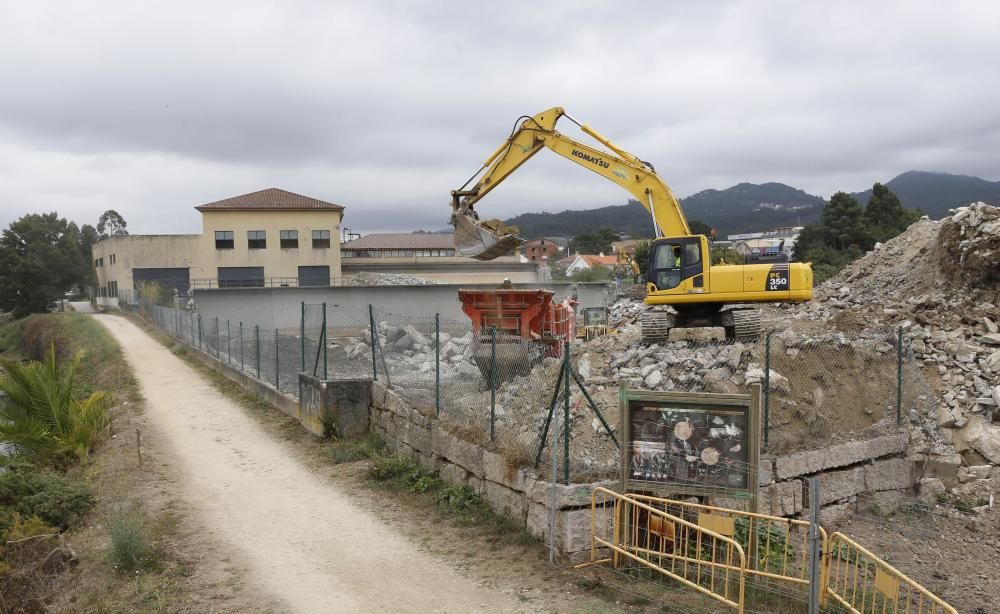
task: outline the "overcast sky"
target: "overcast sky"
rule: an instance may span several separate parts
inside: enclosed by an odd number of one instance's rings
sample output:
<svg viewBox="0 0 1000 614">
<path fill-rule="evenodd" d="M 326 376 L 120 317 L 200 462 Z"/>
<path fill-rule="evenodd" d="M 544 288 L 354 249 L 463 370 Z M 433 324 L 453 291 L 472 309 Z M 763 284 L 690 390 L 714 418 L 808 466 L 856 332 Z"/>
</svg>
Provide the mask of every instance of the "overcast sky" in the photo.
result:
<svg viewBox="0 0 1000 614">
<path fill-rule="evenodd" d="M 0 227 L 28 212 L 55 211 L 80 223 L 95 223 L 101 212 L 112 207 L 124 215 L 133 233 L 200 232 L 195 205 L 274 186 L 346 206 L 345 225 L 359 232 L 446 228 L 450 190 L 459 186 L 508 135 L 516 117 L 558 105 L 654 165 L 679 196 L 742 182 L 780 181 L 826 197 L 838 189 L 861 190 L 911 168 L 1000 178 L 1000 2 L 514 2 L 216 2 L 171 0 L 164 2 L 2 2 L 0 21 Z M 615 185 L 543 151 L 478 206 L 485 216 L 507 217 L 525 211 L 589 208 L 627 201 Z"/>
</svg>

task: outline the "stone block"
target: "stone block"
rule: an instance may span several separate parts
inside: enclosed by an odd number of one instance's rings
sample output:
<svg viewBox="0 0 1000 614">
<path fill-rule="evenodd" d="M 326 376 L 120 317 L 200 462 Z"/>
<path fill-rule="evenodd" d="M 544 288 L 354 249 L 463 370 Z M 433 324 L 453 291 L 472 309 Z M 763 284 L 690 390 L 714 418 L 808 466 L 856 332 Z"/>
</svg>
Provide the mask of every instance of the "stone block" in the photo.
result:
<svg viewBox="0 0 1000 614">
<path fill-rule="evenodd" d="M 527 530 L 530 534 L 547 542 L 549 533 L 550 523 L 548 512 L 548 508 L 544 505 L 530 501 L 528 503 L 526 523 Z"/>
<path fill-rule="evenodd" d="M 448 459 L 464 468 L 471 473 L 481 478 L 484 476 L 483 463 L 483 454 L 484 450 L 479 446 L 453 437 L 449 450 Z"/>
<path fill-rule="evenodd" d="M 759 507 L 760 513 L 783 517 L 792 516 L 801 512 L 803 508 L 803 492 L 802 483 L 797 480 L 779 482 L 759 490 Z"/>
<path fill-rule="evenodd" d="M 848 466 L 869 460 L 902 453 L 906 450 L 908 438 L 905 433 L 836 445 L 825 449 L 806 451 L 777 457 L 775 461 L 775 479 L 779 480 L 816 473 L 829 469 Z"/>
<path fill-rule="evenodd" d="M 463 484 L 468 480 L 469 473 L 462 468 L 450 462 L 444 462 L 439 470 L 439 477 L 446 482 L 454 484 Z"/>
<path fill-rule="evenodd" d="M 761 458 L 760 461 L 758 474 L 759 476 L 758 486 L 761 487 L 767 486 L 774 482 L 774 468 L 773 459 L 767 458 Z"/>
<path fill-rule="evenodd" d="M 847 520 L 855 513 L 856 502 L 850 501 L 821 507 L 820 516 L 820 524 L 827 527 L 830 525 L 838 524 Z M 808 521 L 808 516 L 804 515 Z"/>
<path fill-rule="evenodd" d="M 474 493 L 482 495 L 484 491 L 484 480 L 475 476 L 470 474 L 467 480 L 468 484 Z"/>
<path fill-rule="evenodd" d="M 914 463 L 910 460 L 902 458 L 894 458 L 875 462 L 865 467 L 865 487 L 867 491 L 880 491 L 906 489 L 913 487 L 917 480 Z"/>
<path fill-rule="evenodd" d="M 484 470 L 484 478 L 499 484 L 504 484 L 508 481 L 506 477 L 507 471 L 507 464 L 502 455 L 488 451 L 483 451 L 482 463 Z"/>
<path fill-rule="evenodd" d="M 866 475 L 864 467 L 856 467 L 843 470 L 820 473 L 820 504 L 824 505 L 849 498 L 864 491 L 866 487 Z"/>
<path fill-rule="evenodd" d="M 524 522 L 527 509 L 527 499 L 524 494 L 492 481 L 485 480 L 483 490 L 484 498 L 492 509 L 499 514 L 508 516 L 516 522 Z"/>
<path fill-rule="evenodd" d="M 616 479 L 588 484 L 572 484 L 568 486 L 556 484 L 556 508 L 567 508 L 587 506 L 591 504 L 593 491 L 597 486 L 615 490 L 620 483 Z M 532 486 L 529 494 L 532 501 L 549 506 L 552 498 L 552 484 L 546 481 L 538 480 Z"/>
</svg>

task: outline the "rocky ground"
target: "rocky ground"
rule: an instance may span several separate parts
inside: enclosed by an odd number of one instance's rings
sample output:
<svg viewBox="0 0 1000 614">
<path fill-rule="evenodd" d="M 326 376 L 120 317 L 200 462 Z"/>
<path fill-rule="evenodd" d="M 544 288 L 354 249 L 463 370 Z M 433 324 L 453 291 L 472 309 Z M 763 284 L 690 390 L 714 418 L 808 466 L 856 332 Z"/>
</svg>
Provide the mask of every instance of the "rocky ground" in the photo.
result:
<svg viewBox="0 0 1000 614">
<path fill-rule="evenodd" d="M 355 274 L 350 276 L 350 285 L 355 286 L 419 285 L 438 285 L 444 283 L 438 281 L 425 279 L 411 275 L 398 273 L 385 273 L 364 272 Z"/>
</svg>

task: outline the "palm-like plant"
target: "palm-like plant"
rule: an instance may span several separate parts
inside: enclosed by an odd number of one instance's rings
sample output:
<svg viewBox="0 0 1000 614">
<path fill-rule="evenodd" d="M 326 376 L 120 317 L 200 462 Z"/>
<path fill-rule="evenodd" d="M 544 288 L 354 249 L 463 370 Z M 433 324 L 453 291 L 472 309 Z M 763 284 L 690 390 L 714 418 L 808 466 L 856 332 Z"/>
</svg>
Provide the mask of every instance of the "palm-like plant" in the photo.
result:
<svg viewBox="0 0 1000 614">
<path fill-rule="evenodd" d="M 14 452 L 32 462 L 59 463 L 72 456 L 85 461 L 93 444 L 108 431 L 110 424 L 109 408 L 112 402 L 106 393 L 99 391 L 84 399 L 73 398 L 74 380 L 82 354 L 77 354 L 63 371 L 59 369 L 54 349 L 50 349 L 43 360 L 24 363 L 0 360 L 0 366 L 5 372 L 0 378 L 0 389 L 5 395 L 0 395 L 0 441 L 13 447 Z"/>
</svg>

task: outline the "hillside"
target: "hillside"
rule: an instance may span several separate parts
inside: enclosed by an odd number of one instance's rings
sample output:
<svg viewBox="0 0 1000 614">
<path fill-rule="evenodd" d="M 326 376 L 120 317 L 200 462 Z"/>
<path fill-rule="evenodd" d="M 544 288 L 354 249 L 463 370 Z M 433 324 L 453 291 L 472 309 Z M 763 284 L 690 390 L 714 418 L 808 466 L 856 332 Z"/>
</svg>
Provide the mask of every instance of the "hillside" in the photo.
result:
<svg viewBox="0 0 1000 614">
<path fill-rule="evenodd" d="M 1000 181 L 993 182 L 972 176 L 920 171 L 909 171 L 899 175 L 885 185 L 899 197 L 905 207 L 920 210 L 934 220 L 946 216 L 949 209 L 979 201 L 991 204 L 1000 204 Z M 863 206 L 871 194 L 871 189 L 853 194 Z"/>
<path fill-rule="evenodd" d="M 681 203 L 688 220 L 701 220 L 718 230 L 720 236 L 730 233 L 764 230 L 778 226 L 806 224 L 817 220 L 825 202 L 819 197 L 780 183 L 751 184 L 742 183 L 724 190 L 705 190 L 683 199 Z M 565 211 L 558 213 L 527 213 L 508 219 L 505 223 L 518 226 L 525 237 L 546 236 L 574 236 L 605 227 L 637 237 L 652 236 L 650 214 L 637 201 L 631 200 L 625 205 L 616 205 L 580 211 Z"/>
<path fill-rule="evenodd" d="M 770 182 L 762 184 L 741 183 L 724 190 L 704 190 L 680 200 L 688 220 L 701 220 L 718 230 L 720 237 L 732 233 L 759 231 L 781 226 L 804 225 L 818 221 L 825 202 L 822 198 L 781 183 Z M 918 209 L 933 218 L 943 218 L 949 209 L 972 202 L 1000 203 L 1000 181 L 994 182 L 971 176 L 908 170 L 886 183 L 907 208 Z M 628 204 L 607 206 L 589 210 L 523 214 L 505 221 L 519 227 L 523 237 L 550 236 L 575 236 L 603 227 L 638 237 L 651 237 L 650 214 L 636 201 L 630 200 Z M 853 193 L 863 207 L 871 196 L 871 190 Z"/>
<path fill-rule="evenodd" d="M 804 225 L 818 220 L 825 202 L 822 198 L 781 183 L 770 182 L 762 184 L 741 183 L 724 190 L 705 190 L 684 198 L 681 202 L 688 219 L 701 219 L 716 229 L 721 237 L 731 233 L 759 231 L 781 226 Z"/>
</svg>

